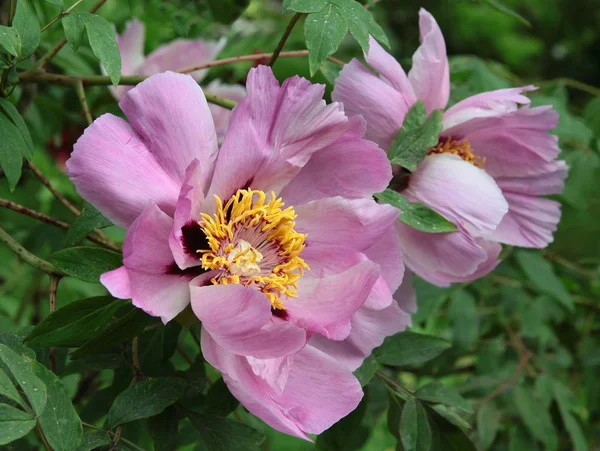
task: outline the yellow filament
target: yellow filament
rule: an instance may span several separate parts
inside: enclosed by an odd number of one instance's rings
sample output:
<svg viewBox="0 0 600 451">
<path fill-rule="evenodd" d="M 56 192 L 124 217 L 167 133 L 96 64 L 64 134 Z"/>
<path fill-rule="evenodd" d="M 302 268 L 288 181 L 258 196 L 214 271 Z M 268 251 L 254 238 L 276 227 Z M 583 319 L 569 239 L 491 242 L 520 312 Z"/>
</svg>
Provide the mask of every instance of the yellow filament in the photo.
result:
<svg viewBox="0 0 600 451">
<path fill-rule="evenodd" d="M 445 139 L 441 139 L 437 145 L 429 149 L 428 153 L 429 155 L 446 153 L 456 155 L 468 162 L 480 168 L 485 162 L 485 158 L 476 156 L 473 152 L 470 143 L 466 140 L 457 141 L 452 138 L 447 138 Z"/>
<path fill-rule="evenodd" d="M 294 230 L 296 214 L 293 207 L 284 208 L 284 202 L 272 192 L 270 201 L 262 190 L 240 189 L 225 204 L 216 194 L 216 213 L 211 215 L 204 213 L 199 224 L 206 236 L 210 249 L 200 249 L 202 266 L 206 270 L 223 270 L 229 273 L 219 275 L 211 280 L 213 284 L 242 284 L 256 287 L 265 294 L 275 309 L 286 309 L 281 298 L 285 296 L 292 298 L 297 297 L 297 282 L 305 270 L 310 268 L 300 256 L 304 246 L 305 235 L 298 233 Z M 258 231 L 264 235 L 263 240 L 276 245 L 278 249 L 279 264 L 273 268 L 269 274 L 249 274 L 245 277 L 231 273 L 232 265 L 248 268 L 257 267 L 263 255 L 252 247 L 242 248 L 231 259 L 229 255 L 237 249 L 233 238 L 243 229 Z"/>
</svg>

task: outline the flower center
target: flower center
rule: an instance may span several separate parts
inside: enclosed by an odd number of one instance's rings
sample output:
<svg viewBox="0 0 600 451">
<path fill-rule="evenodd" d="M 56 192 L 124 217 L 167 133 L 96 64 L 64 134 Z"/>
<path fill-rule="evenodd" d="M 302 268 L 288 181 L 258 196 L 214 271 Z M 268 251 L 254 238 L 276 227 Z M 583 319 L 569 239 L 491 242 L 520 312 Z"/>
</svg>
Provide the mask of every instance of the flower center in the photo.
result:
<svg viewBox="0 0 600 451">
<path fill-rule="evenodd" d="M 429 155 L 446 153 L 458 156 L 464 160 L 480 168 L 485 162 L 485 158 L 479 157 L 473 153 L 470 143 L 466 140 L 456 140 L 451 137 L 441 137 L 437 145 L 429 149 L 428 154 Z"/>
<path fill-rule="evenodd" d="M 260 290 L 267 296 L 274 309 L 285 310 L 282 298 L 296 297 L 297 282 L 305 270 L 310 268 L 300 256 L 304 246 L 305 235 L 298 233 L 294 230 L 296 214 L 293 207 L 284 208 L 284 202 L 272 192 L 270 201 L 262 190 L 240 189 L 225 203 L 216 195 L 216 212 L 212 215 L 204 213 L 199 224 L 206 237 L 210 249 L 199 249 L 203 269 L 219 271 L 217 275 L 210 281 L 214 284 L 240 284 Z"/>
</svg>

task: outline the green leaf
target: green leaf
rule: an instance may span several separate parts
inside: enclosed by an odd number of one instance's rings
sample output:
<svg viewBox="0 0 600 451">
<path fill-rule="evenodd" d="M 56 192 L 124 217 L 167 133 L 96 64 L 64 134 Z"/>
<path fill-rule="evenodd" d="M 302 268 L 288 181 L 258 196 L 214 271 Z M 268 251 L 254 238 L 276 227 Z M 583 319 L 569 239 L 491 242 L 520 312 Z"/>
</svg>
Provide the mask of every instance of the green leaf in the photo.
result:
<svg viewBox="0 0 600 451">
<path fill-rule="evenodd" d="M 523 422 L 534 437 L 544 443 L 548 451 L 558 450 L 558 440 L 556 431 L 553 425 L 551 417 L 547 409 L 540 408 L 540 402 L 533 395 L 531 390 L 523 386 L 518 386 L 513 391 L 513 398 Z"/>
<path fill-rule="evenodd" d="M 376 358 L 380 363 L 393 366 L 409 366 L 422 364 L 436 357 L 451 346 L 448 341 L 438 337 L 405 331 L 386 338 L 383 344 L 374 350 L 374 354 Z"/>
<path fill-rule="evenodd" d="M 85 30 L 85 17 L 83 14 L 71 12 L 61 20 L 67 41 L 73 50 L 77 51 L 83 42 Z"/>
<path fill-rule="evenodd" d="M 16 440 L 26 435 L 36 424 L 36 420 L 31 415 L 6 404 L 0 404 L 0 445 L 4 445 Z"/>
<path fill-rule="evenodd" d="M 282 7 L 284 13 L 294 12 L 305 13 L 315 13 L 323 10 L 327 6 L 328 0 L 283 0 L 283 9 Z"/>
<path fill-rule="evenodd" d="M 550 263 L 545 260 L 540 254 L 532 251 L 518 251 L 516 254 L 517 261 L 531 282 L 540 292 L 548 294 L 558 301 L 569 311 L 574 311 L 574 302 L 571 296 L 555 273 Z"/>
<path fill-rule="evenodd" d="M 5 49 L 8 53 L 16 57 L 20 56 L 21 48 L 21 37 L 16 29 L 11 27 L 0 25 L 0 47 Z"/>
<path fill-rule="evenodd" d="M 434 410 L 430 408 L 426 408 L 433 436 L 431 451 L 476 451 L 476 447 L 461 429 L 447 420 Z"/>
<path fill-rule="evenodd" d="M 479 318 L 475 298 L 464 289 L 452 292 L 448 313 L 449 318 L 452 323 L 452 327 L 453 343 L 459 351 L 469 351 L 476 345 L 479 337 Z"/>
<path fill-rule="evenodd" d="M 100 431 L 89 433 L 83 436 L 83 440 L 81 444 L 76 451 L 90 451 L 102 447 L 108 447 L 112 442 L 111 436 L 105 433 Z"/>
<path fill-rule="evenodd" d="M 149 379 L 138 382 L 119 394 L 112 405 L 108 414 L 107 425 L 109 428 L 113 428 L 121 424 L 144 418 L 152 417 L 159 414 L 169 406 L 175 403 L 184 395 L 186 387 L 186 381 L 180 378 L 158 378 L 156 379 Z"/>
<path fill-rule="evenodd" d="M 47 392 L 44 383 L 36 376 L 31 362 L 28 357 L 23 356 L 16 353 L 4 345 L 0 344 L 0 359 L 4 364 L 6 369 L 21 388 L 34 412 L 38 416 L 42 414 L 45 409 L 47 398 Z"/>
<path fill-rule="evenodd" d="M 55 252 L 50 257 L 50 262 L 59 269 L 70 276 L 89 282 L 99 282 L 100 277 L 103 273 L 117 268 L 122 265 L 122 254 L 98 247 L 84 246 L 63 249 Z"/>
<path fill-rule="evenodd" d="M 42 365 L 36 362 L 35 365 L 35 371 L 37 375 L 45 385 L 47 390 L 47 402 L 46 407 L 42 413 L 38 418 L 39 423 L 51 447 L 56 451 L 71 451 L 76 449 L 82 443 L 83 431 L 81 421 L 61 380 L 52 372 Z"/>
<path fill-rule="evenodd" d="M 571 411 L 573 403 L 573 396 L 567 387 L 560 382 L 554 380 L 553 387 L 554 396 L 557 402 L 561 416 L 563 420 L 566 429 L 569 434 L 571 441 L 574 446 L 574 451 L 587 451 L 588 449 L 587 440 L 581 426 Z"/>
<path fill-rule="evenodd" d="M 496 407 L 493 401 L 488 401 L 481 406 L 477 413 L 477 430 L 479 438 L 479 444 L 482 449 L 487 450 L 493 443 L 498 433 L 500 427 L 501 413 Z"/>
<path fill-rule="evenodd" d="M 384 31 L 375 21 L 371 13 L 359 2 L 352 0 L 336 0 L 336 3 L 344 6 L 344 13 L 347 18 L 349 31 L 361 47 L 365 54 L 369 49 L 369 34 L 379 41 L 389 48 L 389 43 Z"/>
<path fill-rule="evenodd" d="M 355 410 L 318 436 L 316 443 L 316 449 L 322 451 L 337 451 L 341 450 L 348 451 L 352 451 L 359 450 L 369 437 L 369 430 L 361 424 L 367 411 L 368 400 L 366 395 Z"/>
<path fill-rule="evenodd" d="M 39 45 L 41 32 L 38 17 L 35 10 L 28 0 L 18 0 L 15 14 L 12 25 L 18 32 L 21 37 L 21 44 L 20 59 L 25 59 L 32 55 Z"/>
<path fill-rule="evenodd" d="M 155 451 L 171 451 L 177 449 L 178 429 L 178 422 L 179 418 L 175 406 L 168 406 L 163 412 L 158 415 L 151 417 L 149 421 L 150 432 L 153 439 Z"/>
<path fill-rule="evenodd" d="M 241 16 L 248 6 L 251 0 L 207 0 L 208 5 L 212 13 L 212 17 L 217 21 L 228 25 L 232 23 Z"/>
<path fill-rule="evenodd" d="M 400 424 L 400 431 L 401 441 L 406 451 L 429 451 L 431 444 L 431 431 L 425 410 L 419 401 L 412 397 L 407 400 L 403 409 Z"/>
<path fill-rule="evenodd" d="M 199 433 L 196 450 L 199 451 L 260 451 L 259 445 L 264 441 L 265 437 L 250 427 L 242 423 L 228 419 L 206 415 L 188 411 L 186 412 L 192 423 Z"/>
<path fill-rule="evenodd" d="M 64 247 L 70 247 L 79 244 L 88 234 L 94 230 L 112 225 L 111 221 L 104 217 L 95 207 L 88 203 L 86 203 L 82 210 L 80 215 L 77 217 L 68 230 L 64 242 Z"/>
<path fill-rule="evenodd" d="M 47 3 L 61 8 L 61 11 L 64 7 L 64 5 L 63 0 L 43 0 Z"/>
<path fill-rule="evenodd" d="M 7 99 L 0 97 L 0 112 L 4 111 L 4 113 L 18 129 L 26 145 L 19 148 L 25 158 L 31 159 L 33 155 L 34 146 L 27 126 L 15 106 Z"/>
<path fill-rule="evenodd" d="M 377 361 L 373 355 L 369 355 L 363 362 L 359 368 L 355 370 L 353 374 L 360 382 L 362 387 L 366 386 L 371 380 L 375 374 L 377 370 L 378 365 Z"/>
<path fill-rule="evenodd" d="M 13 383 L 7 374 L 0 368 L 0 395 L 1 395 L 16 402 L 24 408 L 27 409 L 27 405 L 19 394 Z"/>
<path fill-rule="evenodd" d="M 397 133 L 392 142 L 388 151 L 388 157 L 393 164 L 397 164 L 411 171 L 415 171 L 420 163 L 427 155 L 429 149 L 437 144 L 439 140 L 439 136 L 442 130 L 442 124 L 443 112 L 440 110 L 433 110 L 427 118 L 425 107 L 422 101 L 419 101 L 410 108 L 405 117 L 402 128 Z"/>
<path fill-rule="evenodd" d="M 233 396 L 222 378 L 220 378 L 210 387 L 203 405 L 203 412 L 212 415 L 225 417 L 234 411 L 239 404 L 239 401 Z"/>
<path fill-rule="evenodd" d="M 471 425 L 467 419 L 467 415 L 465 409 L 460 409 L 453 407 L 449 407 L 443 404 L 434 404 L 429 407 L 451 423 L 463 429 L 470 429 Z"/>
<path fill-rule="evenodd" d="M 346 33 L 348 26 L 346 19 L 340 8 L 330 3 L 319 12 L 308 15 L 305 20 L 304 30 L 307 48 L 309 49 L 309 66 L 311 76 L 314 76 L 322 63 L 337 50 Z"/>
<path fill-rule="evenodd" d="M 449 406 L 458 407 L 467 412 L 473 412 L 467 401 L 454 390 L 437 381 L 434 381 L 420 387 L 415 393 L 415 397 L 429 402 L 443 404 Z"/>
<path fill-rule="evenodd" d="M 333 86 L 342 68 L 343 67 L 330 61 L 326 60 L 321 64 L 320 71 L 329 83 L 329 84 Z"/>
<path fill-rule="evenodd" d="M 80 346 L 100 332 L 110 320 L 119 308 L 125 305 L 125 301 L 115 299 L 109 296 L 104 296 L 85 299 L 73 302 L 51 314 L 35 327 L 25 339 L 28 343 L 46 346 L 71 347 Z"/>
<path fill-rule="evenodd" d="M 443 233 L 456 231 L 457 227 L 452 223 L 436 212 L 425 205 L 417 202 L 410 202 L 402 194 L 387 188 L 384 192 L 375 194 L 376 199 L 381 202 L 390 204 L 401 210 L 398 219 L 402 222 L 417 230 L 430 233 Z"/>
<path fill-rule="evenodd" d="M 5 114 L 0 114 L 0 135 L 3 139 L 0 139 L 0 165 L 4 171 L 11 191 L 14 190 L 21 176 L 22 168 L 22 155 L 28 152 L 27 145 L 17 127 Z"/>
<path fill-rule="evenodd" d="M 66 38 L 75 52 L 82 45 L 84 31 L 86 31 L 91 49 L 108 74 L 114 86 L 118 85 L 121 74 L 121 62 L 120 53 L 116 42 L 114 30 L 112 26 L 107 20 L 100 16 L 88 13 L 72 13 L 63 18 L 62 20 Z"/>
<path fill-rule="evenodd" d="M 90 339 L 78 349 L 70 354 L 70 359 L 75 360 L 81 358 L 90 354 L 94 354 L 102 351 L 117 343 L 121 343 L 139 335 L 147 325 L 154 321 L 154 318 L 148 315 L 140 309 L 130 306 L 131 310 L 118 320 L 110 325 Z"/>
<path fill-rule="evenodd" d="M 492 8 L 502 13 L 517 19 L 522 23 L 531 28 L 531 23 L 526 19 L 519 14 L 508 7 L 499 1 L 497 0 L 481 0 L 486 4 Z"/>
</svg>

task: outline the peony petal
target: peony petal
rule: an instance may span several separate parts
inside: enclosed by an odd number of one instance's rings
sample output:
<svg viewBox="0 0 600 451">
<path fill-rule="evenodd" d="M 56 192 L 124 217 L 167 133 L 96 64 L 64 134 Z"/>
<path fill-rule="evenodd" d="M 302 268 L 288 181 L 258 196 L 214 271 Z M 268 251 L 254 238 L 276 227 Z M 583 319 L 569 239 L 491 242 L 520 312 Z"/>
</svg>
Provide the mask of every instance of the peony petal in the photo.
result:
<svg viewBox="0 0 600 451">
<path fill-rule="evenodd" d="M 121 35 L 115 35 L 121 58 L 121 73 L 124 75 L 136 75 L 144 62 L 144 52 L 145 30 L 144 23 L 136 19 L 126 22 L 125 29 Z M 127 91 L 131 89 L 131 86 L 126 86 L 120 85 L 116 87 L 110 86 L 109 88 L 118 101 Z"/>
<path fill-rule="evenodd" d="M 313 153 L 324 148 L 338 139 L 348 130 L 350 125 L 340 104 L 327 105 L 323 98 L 325 85 L 317 85 L 297 76 L 288 79 L 280 86 L 269 67 L 260 66 L 250 71 L 247 82 L 248 97 L 241 102 L 231 118 L 231 125 L 220 152 L 211 193 L 217 193 L 225 197 L 231 196 L 236 189 L 243 187 L 249 179 L 252 183 L 252 188 L 278 192 L 288 183 L 308 161 Z M 240 148 L 244 148 L 247 155 L 242 161 L 239 157 Z M 232 181 L 231 174 L 236 174 Z"/>
<path fill-rule="evenodd" d="M 486 276 L 497 267 L 500 262 L 499 257 L 502 247 L 500 244 L 480 238 L 476 240 L 481 249 L 486 253 L 486 258 L 473 273 L 467 276 L 463 276 L 455 277 L 457 276 L 447 277 L 441 276 L 445 281 L 444 283 L 470 282 Z"/>
<path fill-rule="evenodd" d="M 199 224 L 201 214 L 205 201 L 201 186 L 202 176 L 202 170 L 200 162 L 194 160 L 187 169 L 186 176 L 179 195 L 174 216 L 172 232 L 169 237 L 169 247 L 179 268 L 184 269 L 201 265 L 201 259 L 198 250 L 208 248 L 206 237 Z"/>
<path fill-rule="evenodd" d="M 232 394 L 253 414 L 264 421 L 276 430 L 311 441 L 309 437 L 304 433 L 294 421 L 285 414 L 285 410 L 276 401 L 282 391 L 273 389 L 260 375 L 255 374 L 254 369 L 244 357 L 236 355 L 224 349 L 203 329 L 201 339 L 203 357 L 214 367 L 221 371 L 223 378 Z"/>
<path fill-rule="evenodd" d="M 509 211 L 494 232 L 489 234 L 486 238 L 510 245 L 537 248 L 543 248 L 553 241 L 553 234 L 560 219 L 561 208 L 558 202 L 542 198 L 507 192 L 505 196 L 509 204 Z"/>
<path fill-rule="evenodd" d="M 226 44 L 226 39 L 222 38 L 217 42 L 198 39 L 194 40 L 182 39 L 177 39 L 159 47 L 147 56 L 140 73 L 147 76 L 167 71 L 178 71 L 213 61 Z M 202 80 L 209 69 L 203 69 L 188 73 L 197 81 Z"/>
<path fill-rule="evenodd" d="M 457 103 L 448 109 L 444 114 L 444 129 L 447 130 L 473 119 L 478 118 L 492 117 L 501 116 L 516 111 L 519 105 L 525 105 L 530 103 L 530 99 L 521 93 L 538 89 L 531 85 L 525 87 L 502 89 L 481 93 L 467 98 Z"/>
<path fill-rule="evenodd" d="M 69 176 L 75 185 L 79 194 L 86 200 L 91 203 L 108 218 L 120 227 L 128 227 L 149 205 L 156 204 L 164 211 L 170 213 L 174 211 L 179 185 L 167 175 L 130 126 L 123 120 L 110 114 L 105 114 L 94 121 L 75 144 L 74 150 L 66 164 Z"/>
<path fill-rule="evenodd" d="M 327 197 L 342 196 L 349 199 L 369 197 L 375 193 L 383 191 L 387 186 L 392 176 L 390 164 L 384 151 L 378 148 L 374 143 L 360 138 L 362 133 L 356 138 L 356 130 L 364 126 L 364 120 L 359 116 L 354 116 L 349 120 L 357 125 L 351 131 L 326 148 L 314 154 L 308 163 L 300 171 L 297 175 L 281 192 L 281 196 L 287 204 L 296 205 Z"/>
<path fill-rule="evenodd" d="M 287 319 L 310 332 L 322 334 L 328 338 L 336 340 L 342 340 L 349 334 L 349 319 L 366 300 L 379 276 L 377 265 L 369 261 L 365 261 L 335 275 L 320 279 L 311 278 L 306 273 L 298 282 L 298 298 L 289 300 L 286 304 Z"/>
<path fill-rule="evenodd" d="M 192 309 L 203 325 L 204 329 L 224 348 L 234 353 L 264 359 L 280 357 L 297 352 L 306 344 L 306 334 L 304 330 L 278 318 L 273 316 L 271 312 L 271 305 L 266 296 L 257 290 L 239 285 L 215 285 L 196 287 L 193 280 L 191 287 Z"/>
<path fill-rule="evenodd" d="M 369 38 L 369 51 L 365 54 L 365 58 L 368 64 L 379 73 L 379 75 L 399 92 L 403 95 L 405 103 L 404 105 L 407 111 L 418 99 L 405 72 L 397 60 L 387 52 L 383 48 L 371 35 Z"/>
<path fill-rule="evenodd" d="M 205 88 L 205 92 L 229 99 L 239 103 L 246 96 L 246 92 L 245 88 L 239 85 L 229 85 L 221 84 L 219 80 L 214 80 Z M 229 109 L 213 104 L 208 104 L 212 115 L 219 143 L 222 143 L 230 121 L 231 113 Z"/>
<path fill-rule="evenodd" d="M 186 168 L 195 158 L 201 162 L 202 174 L 202 188 L 206 190 L 212 174 L 217 151 L 217 139 L 212 117 L 203 93 L 191 76 L 168 72 L 152 76 L 129 91 L 119 104 L 127 116 L 132 126 L 142 138 L 159 163 L 172 178 L 180 183 L 184 181 Z"/>
<path fill-rule="evenodd" d="M 457 232 L 433 234 L 418 231 L 398 221 L 396 228 L 399 235 L 405 265 L 422 278 L 434 284 L 445 286 L 456 278 L 467 276 L 474 273 L 480 265 L 488 259 L 485 251 L 476 240 L 463 230 Z"/>
<path fill-rule="evenodd" d="M 131 299 L 131 291 L 129 274 L 124 265 L 114 270 L 109 271 L 101 275 L 100 282 L 105 286 L 112 296 L 121 299 Z"/>
<path fill-rule="evenodd" d="M 374 310 L 363 308 L 359 309 L 351 318 L 351 333 L 344 341 L 336 341 L 330 340 L 320 335 L 313 336 L 309 343 L 334 358 L 350 370 L 354 371 L 361 365 L 365 358 L 371 354 L 372 350 L 382 344 L 385 338 L 403 330 L 411 324 L 410 316 L 399 308 L 398 303 L 394 303 L 382 310 Z"/>
<path fill-rule="evenodd" d="M 565 180 L 568 174 L 568 168 L 565 161 L 559 160 L 546 163 L 538 167 L 532 175 L 516 177 L 497 177 L 496 182 L 506 196 L 506 192 L 528 195 L 541 195 L 560 194 L 564 187 Z"/>
<path fill-rule="evenodd" d="M 441 31 L 433 16 L 422 7 L 419 12 L 419 22 L 421 45 L 412 57 L 413 64 L 408 77 L 418 99 L 423 101 L 428 113 L 435 109 L 444 109 L 448 103 L 450 86 L 449 69 L 445 42 Z"/>
<path fill-rule="evenodd" d="M 508 205 L 494 179 L 484 171 L 454 155 L 448 154 L 438 154 L 426 157 L 411 176 L 409 186 L 404 192 L 412 199 L 423 203 L 436 211 L 450 221 L 467 229 L 472 235 L 477 236 L 489 233 L 495 229 L 508 209 Z"/>
<path fill-rule="evenodd" d="M 381 274 L 389 288 L 394 293 L 400 286 L 403 281 L 405 270 L 404 264 L 402 258 L 402 252 L 399 238 L 394 224 L 388 230 L 381 235 L 379 239 L 374 242 L 369 248 L 364 251 L 365 255 L 371 260 L 379 265 Z"/>
<path fill-rule="evenodd" d="M 352 249 L 361 251 L 373 245 L 389 227 L 393 225 L 399 213 L 397 209 L 389 205 L 378 204 L 371 199 L 356 199 L 350 200 L 339 197 L 327 198 L 314 201 L 296 207 L 295 210 L 297 214 L 296 227 L 297 232 L 308 234 L 305 241 L 309 247 L 312 243 L 317 243 L 346 246 Z"/>
<path fill-rule="evenodd" d="M 404 117 L 408 109 L 405 96 L 366 68 L 358 60 L 354 59 L 346 64 L 335 81 L 335 85 L 332 95 L 332 99 L 343 104 L 346 112 L 349 116 L 360 115 L 367 121 L 367 130 L 364 137 L 377 143 L 382 149 L 387 150 L 394 136 L 402 126 Z"/>
</svg>

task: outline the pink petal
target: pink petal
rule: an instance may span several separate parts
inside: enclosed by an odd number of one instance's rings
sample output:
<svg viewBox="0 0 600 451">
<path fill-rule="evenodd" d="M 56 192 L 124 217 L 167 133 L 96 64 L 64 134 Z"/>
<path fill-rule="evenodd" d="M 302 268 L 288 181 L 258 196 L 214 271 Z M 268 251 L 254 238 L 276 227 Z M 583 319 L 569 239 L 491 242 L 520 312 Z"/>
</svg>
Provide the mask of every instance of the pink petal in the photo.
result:
<svg viewBox="0 0 600 451">
<path fill-rule="evenodd" d="M 297 214 L 296 227 L 297 232 L 308 234 L 305 241 L 309 247 L 312 243 L 317 243 L 346 246 L 352 249 L 361 251 L 373 245 L 389 227 L 393 225 L 399 213 L 397 209 L 388 205 L 378 204 L 371 199 L 356 199 L 350 200 L 339 197 L 327 198 L 314 201 L 296 207 L 295 210 Z"/>
<path fill-rule="evenodd" d="M 369 38 L 369 51 L 365 54 L 365 58 L 368 64 L 379 73 L 379 75 L 399 92 L 403 95 L 405 102 L 405 107 L 407 111 L 418 99 L 406 74 L 397 60 L 383 49 L 383 48 L 371 35 Z"/>
<path fill-rule="evenodd" d="M 218 80 L 214 80 L 205 88 L 206 92 L 212 94 L 239 102 L 246 96 L 246 92 L 245 88 L 239 85 L 227 85 L 221 84 Z M 231 110 L 212 104 L 208 104 L 212 115 L 219 143 L 222 143 L 229 124 L 231 114 Z"/>
<path fill-rule="evenodd" d="M 501 116 L 494 117 L 473 119 L 443 133 L 454 134 L 463 137 L 469 141 L 475 154 L 486 159 L 483 168 L 492 176 L 527 176 L 539 173 L 541 167 L 554 160 L 559 153 L 558 138 L 548 133 L 558 123 L 558 113 L 549 106 L 543 106 L 534 108 L 524 107 Z"/>
<path fill-rule="evenodd" d="M 169 238 L 170 249 L 179 268 L 184 269 L 200 265 L 200 256 L 197 250 L 207 248 L 206 238 L 199 225 L 201 214 L 205 201 L 201 183 L 203 175 L 201 165 L 198 160 L 194 160 L 187 169 L 186 176 L 179 195 L 174 215 L 173 228 Z"/>
<path fill-rule="evenodd" d="M 488 258 L 487 254 L 478 242 L 462 229 L 457 232 L 433 234 L 418 231 L 402 223 L 398 222 L 396 227 L 398 232 L 406 266 L 422 278 L 434 284 L 446 286 L 457 278 L 468 276 L 474 273 L 480 265 L 484 263 Z"/>
<path fill-rule="evenodd" d="M 557 160 L 542 165 L 535 170 L 531 175 L 511 177 L 497 177 L 496 181 L 498 185 L 504 193 L 508 192 L 529 195 L 541 195 L 560 194 L 564 187 L 564 183 L 568 173 L 568 168 L 566 162 L 561 160 Z"/>
<path fill-rule="evenodd" d="M 277 403 L 282 391 L 279 387 L 275 389 L 265 380 L 260 375 L 255 373 L 255 365 L 250 365 L 247 358 L 233 354 L 220 346 L 203 328 L 201 338 L 203 356 L 211 365 L 221 371 L 223 378 L 232 394 L 253 414 L 264 421 L 278 431 L 310 441 L 309 437 L 301 430 L 298 424 L 286 414 L 285 407 Z M 289 375 L 288 371 L 286 382 Z"/>
<path fill-rule="evenodd" d="M 320 279 L 310 278 L 307 272 L 298 282 L 298 298 L 289 300 L 286 304 L 288 320 L 310 332 L 322 334 L 328 338 L 339 340 L 343 339 L 349 334 L 349 322 L 350 318 L 366 300 L 379 276 L 378 266 L 368 260 L 336 275 Z"/>
<path fill-rule="evenodd" d="M 486 276 L 500 264 L 499 256 L 502 249 L 501 245 L 495 242 L 479 238 L 476 241 L 486 254 L 486 258 L 473 273 L 467 276 L 453 276 L 449 277 L 442 275 L 440 276 L 444 283 L 439 285 L 445 285 L 450 283 L 463 282 L 470 282 Z"/>
<path fill-rule="evenodd" d="M 405 95 L 399 92 L 392 86 L 367 69 L 358 60 L 354 59 L 346 64 L 336 80 L 334 89 L 332 93 L 332 99 L 343 104 L 346 112 L 349 116 L 362 115 L 367 122 L 367 129 L 365 137 L 377 143 L 382 149 L 387 150 L 394 136 L 402 126 L 404 117 L 408 109 Z"/>
<path fill-rule="evenodd" d="M 354 116 L 349 121 L 356 124 L 351 131 L 326 148 L 314 154 L 307 164 L 303 167 L 297 175 L 282 191 L 281 195 L 287 204 L 296 205 L 327 197 L 343 196 L 348 199 L 370 197 L 375 193 L 383 191 L 387 186 L 392 176 L 390 164 L 384 151 L 380 149 L 372 142 L 361 139 L 362 133 L 356 138 L 356 129 L 364 128 L 364 120 L 359 116 Z"/>
<path fill-rule="evenodd" d="M 398 303 L 394 303 L 382 310 L 373 310 L 361 307 L 352 317 L 350 334 L 344 341 L 336 341 L 330 340 L 320 335 L 313 336 L 309 343 L 334 358 L 350 370 L 354 371 L 361 365 L 365 358 L 371 354 L 372 350 L 382 344 L 385 338 L 403 330 L 411 324 L 410 316 L 399 308 Z"/>
<path fill-rule="evenodd" d="M 457 103 L 448 109 L 444 114 L 444 129 L 446 130 L 473 119 L 499 116 L 516 111 L 519 105 L 525 105 L 530 103 L 530 99 L 521 93 L 538 89 L 531 85 L 525 87 L 502 89 L 481 93 L 467 98 Z"/>
<path fill-rule="evenodd" d="M 197 274 L 190 274 L 180 271 L 175 264 L 168 243 L 168 239 L 172 226 L 173 220 L 156 206 L 151 206 L 142 213 L 131 226 L 127 233 L 123 248 L 124 266 L 128 271 L 132 303 L 153 316 L 161 317 L 164 323 L 168 322 L 180 313 L 190 303 L 189 284 L 190 280 Z"/>
<path fill-rule="evenodd" d="M 282 357 L 299 351 L 306 344 L 306 333 L 300 328 L 273 316 L 271 312 L 271 305 L 266 296 L 257 290 L 239 285 L 215 285 L 196 287 L 193 281 L 191 285 L 192 308 L 197 317 L 202 321 L 203 327 L 222 347 L 234 353 L 264 359 Z"/>
<path fill-rule="evenodd" d="M 294 361 L 294 354 L 282 357 L 269 359 L 259 359 L 252 357 L 246 357 L 247 362 L 250 366 L 254 374 L 262 379 L 279 395 L 283 392 L 285 386 Z"/>
<path fill-rule="evenodd" d="M 116 39 L 119 48 L 121 59 L 121 71 L 123 75 L 136 75 L 144 62 L 144 52 L 145 30 L 144 23 L 136 19 L 126 22 L 125 29 L 121 35 L 117 34 Z M 121 85 L 115 88 L 111 86 L 109 88 L 117 100 L 121 98 L 131 87 Z"/>
<path fill-rule="evenodd" d="M 196 158 L 201 162 L 202 172 L 201 186 L 206 190 L 212 174 L 217 151 L 217 139 L 212 117 L 203 93 L 191 76 L 168 72 L 151 76 L 126 94 L 119 104 L 127 116 L 132 126 L 142 138 L 159 163 L 175 181 L 184 182 L 186 168 Z"/>
<path fill-rule="evenodd" d="M 477 236 L 489 233 L 495 229 L 508 209 L 508 205 L 494 179 L 484 171 L 454 155 L 448 154 L 438 154 L 426 157 L 411 176 L 409 187 L 403 192 L 414 200 L 421 202 L 433 209 L 450 221 L 467 229 L 472 235 Z"/>
<path fill-rule="evenodd" d="M 394 224 L 385 232 L 367 249 L 364 252 L 368 258 L 379 265 L 381 274 L 388 286 L 391 292 L 395 292 L 400 286 L 403 281 L 405 270 L 402 258 L 402 252 L 399 238 Z"/>
<path fill-rule="evenodd" d="M 226 44 L 226 39 L 223 38 L 217 42 L 209 41 L 205 41 L 201 39 L 192 40 L 184 39 L 177 39 L 159 47 L 147 56 L 141 71 L 143 75 L 153 75 L 161 72 L 170 71 L 178 71 L 213 61 Z M 208 70 L 207 68 L 189 73 L 195 80 L 199 81 L 204 78 Z"/>
<path fill-rule="evenodd" d="M 516 193 L 506 192 L 505 196 L 509 204 L 509 211 L 494 232 L 487 236 L 488 239 L 511 245 L 524 247 L 543 248 L 553 241 L 553 234 L 560 219 L 561 211 L 559 203 L 551 200 Z"/>
<path fill-rule="evenodd" d="M 441 31 L 433 16 L 422 7 L 419 12 L 419 21 L 421 44 L 413 56 L 413 64 L 408 76 L 417 98 L 423 101 L 428 113 L 435 109 L 444 109 L 448 103 L 450 86 L 449 68 L 447 59 L 445 42 Z"/>
<path fill-rule="evenodd" d="M 349 129 L 349 123 L 340 104 L 327 105 L 323 98 L 325 85 L 315 85 L 305 79 L 297 77 L 289 78 L 280 86 L 269 67 L 261 66 L 250 71 L 247 82 L 248 96 L 239 104 L 231 118 L 230 127 L 220 152 L 211 191 L 227 198 L 251 179 L 253 188 L 277 192 L 287 184 L 309 160 L 311 155 L 333 143 Z M 239 157 L 243 147 L 245 156 Z"/>
<path fill-rule="evenodd" d="M 100 281 L 107 289 L 113 297 L 124 299 L 131 299 L 131 291 L 129 274 L 124 265 L 114 270 L 101 274 Z"/>
<path fill-rule="evenodd" d="M 91 203 L 108 218 L 119 226 L 128 227 L 146 207 L 155 204 L 170 214 L 174 211 L 179 185 L 167 174 L 148 150 L 135 132 L 124 120 L 109 114 L 105 114 L 97 119 L 85 131 L 74 146 L 74 150 L 66 164 L 69 176 L 75 185 L 79 194 L 86 200 Z"/>
</svg>

